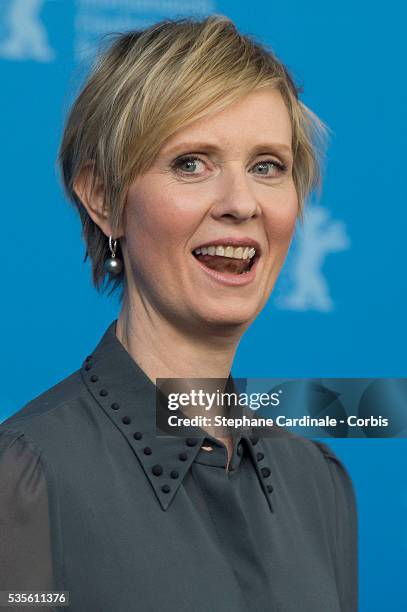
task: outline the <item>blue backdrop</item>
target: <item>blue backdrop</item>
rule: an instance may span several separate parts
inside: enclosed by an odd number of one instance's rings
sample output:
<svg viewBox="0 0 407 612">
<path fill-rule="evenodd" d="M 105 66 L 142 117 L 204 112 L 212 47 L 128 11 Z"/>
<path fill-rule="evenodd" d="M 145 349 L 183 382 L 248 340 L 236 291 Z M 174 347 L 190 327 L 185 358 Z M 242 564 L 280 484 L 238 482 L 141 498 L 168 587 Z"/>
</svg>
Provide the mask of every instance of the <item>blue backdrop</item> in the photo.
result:
<svg viewBox="0 0 407 612">
<path fill-rule="evenodd" d="M 2 301 L 2 372 L 0 420 L 19 409 L 28 401 L 78 368 L 118 310 L 118 298 L 99 297 L 91 286 L 89 263 L 84 264 L 79 220 L 65 200 L 57 176 L 55 161 L 64 117 L 102 33 L 143 27 L 164 17 L 219 12 L 231 17 L 243 32 L 252 34 L 272 47 L 304 88 L 302 98 L 332 129 L 321 201 L 309 202 L 305 228 L 298 233 L 270 302 L 241 341 L 232 374 L 239 377 L 406 377 L 406 304 L 407 300 L 405 167 L 402 152 L 406 140 L 405 15 L 398 2 L 328 2 L 320 0 L 256 3 L 198 0 L 193 3 L 181 0 L 0 0 L 1 135 L 2 205 L 4 228 L 2 235 L 3 286 Z M 360 611 L 407 610 L 407 527 L 407 440 L 328 440 L 348 468 L 356 488 L 360 526 Z"/>
</svg>

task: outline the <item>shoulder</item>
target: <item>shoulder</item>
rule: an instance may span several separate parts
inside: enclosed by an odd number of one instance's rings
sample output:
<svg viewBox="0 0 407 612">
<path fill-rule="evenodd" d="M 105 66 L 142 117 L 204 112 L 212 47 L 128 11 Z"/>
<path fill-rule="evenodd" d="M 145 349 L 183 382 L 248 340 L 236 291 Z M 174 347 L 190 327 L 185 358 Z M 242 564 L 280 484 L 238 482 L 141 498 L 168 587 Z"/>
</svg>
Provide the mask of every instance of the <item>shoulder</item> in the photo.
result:
<svg viewBox="0 0 407 612">
<path fill-rule="evenodd" d="M 41 449 L 35 441 L 28 436 L 21 432 L 13 429 L 2 427 L 0 430 L 0 481 L 3 495 L 7 489 L 6 483 L 10 486 L 16 482 L 25 482 L 32 481 L 37 483 L 40 475 L 43 471 L 41 453 Z"/>
<path fill-rule="evenodd" d="M 314 445 L 320 452 L 325 461 L 329 473 L 335 514 L 336 518 L 336 529 L 339 540 L 345 531 L 350 535 L 352 540 L 357 540 L 357 503 L 356 494 L 351 476 L 344 464 L 327 444 L 319 441 L 312 441 Z"/>
<path fill-rule="evenodd" d="M 28 436 L 19 431 L 3 428 L 0 432 L 0 486 L 2 501 L 0 508 L 0 530 L 4 539 L 4 529 L 9 525 L 12 529 L 15 522 L 23 521 L 26 526 L 28 522 L 35 521 L 41 515 L 48 515 L 49 493 L 49 488 L 53 480 L 49 467 L 43 460 L 42 451 L 38 444 Z"/>
<path fill-rule="evenodd" d="M 335 453 L 329 445 L 323 442 L 315 440 L 308 440 L 312 445 L 312 446 L 323 460 L 330 470 L 331 474 L 336 474 L 345 480 L 351 482 L 349 474 L 344 464 L 340 458 Z"/>
<path fill-rule="evenodd" d="M 344 464 L 335 453 L 329 445 L 323 442 L 314 440 L 310 440 L 314 448 L 320 453 L 329 472 L 335 495 L 335 499 L 337 510 L 339 505 L 345 506 L 355 512 L 356 510 L 356 500 L 354 486 L 350 475 Z"/>
<path fill-rule="evenodd" d="M 77 431 L 82 427 L 86 431 L 86 422 L 92 421 L 92 403 L 86 386 L 82 379 L 81 372 L 77 370 L 50 388 L 31 400 L 19 410 L 0 424 L 0 437 L 2 441 L 2 448 L 10 444 L 16 448 L 20 448 L 26 450 L 23 454 L 27 458 L 30 454 L 28 449 L 35 450 L 43 456 L 52 455 L 63 451 L 64 444 L 69 445 L 69 439 L 72 439 L 73 431 Z"/>
<path fill-rule="evenodd" d="M 53 486 L 56 481 L 56 476 L 66 472 L 66 468 L 74 463 L 71 458 L 73 441 L 79 438 L 79 432 L 83 433 L 84 445 L 87 440 L 87 423 L 89 430 L 93 422 L 92 411 L 92 402 L 79 370 L 77 370 L 31 400 L 19 410 L 0 424 L 0 491 L 8 487 L 11 495 L 14 486 L 27 489 L 35 485 L 37 492 L 44 488 L 46 482 L 48 487 Z"/>
<path fill-rule="evenodd" d="M 79 369 L 74 372 L 53 386 L 43 392 L 31 400 L 16 412 L 1 423 L 0 428 L 4 426 L 12 426 L 19 422 L 23 423 L 23 419 L 32 419 L 40 418 L 47 414 L 49 411 L 56 410 L 62 405 L 76 400 L 78 397 L 86 388 L 83 382 Z"/>
<path fill-rule="evenodd" d="M 354 512 L 356 508 L 355 493 L 350 474 L 342 461 L 327 443 L 306 438 L 290 432 L 284 432 L 280 437 L 263 439 L 265 446 L 268 450 L 271 463 L 275 463 L 279 468 L 286 479 L 297 481 L 305 486 L 311 487 L 320 498 L 328 498 L 336 507 L 340 504 L 345 505 Z"/>
</svg>

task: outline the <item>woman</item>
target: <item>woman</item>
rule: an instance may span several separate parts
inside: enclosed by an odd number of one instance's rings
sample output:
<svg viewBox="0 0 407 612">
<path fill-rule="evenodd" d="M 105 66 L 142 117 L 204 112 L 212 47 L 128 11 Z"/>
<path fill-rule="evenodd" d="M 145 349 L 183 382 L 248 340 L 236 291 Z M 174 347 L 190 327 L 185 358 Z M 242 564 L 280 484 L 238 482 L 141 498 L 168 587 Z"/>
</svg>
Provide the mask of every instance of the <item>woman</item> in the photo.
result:
<svg viewBox="0 0 407 612">
<path fill-rule="evenodd" d="M 145 30 L 120 35 L 99 59 L 69 114 L 59 156 L 65 190 L 78 209 L 96 288 L 110 281 L 114 289 L 121 287 L 121 312 L 77 371 L 38 397 L 1 425 L 1 514 L 0 589 L 20 591 L 68 591 L 73 612 L 184 611 L 253 611 L 351 612 L 357 609 L 356 509 L 351 481 L 342 464 L 326 445 L 288 434 L 277 439 L 242 434 L 217 438 L 205 431 L 193 438 L 157 436 L 155 424 L 155 383 L 157 378 L 230 378 L 231 364 L 241 336 L 266 304 L 283 264 L 307 195 L 320 184 L 317 141 L 324 133 L 323 123 L 298 99 L 298 92 L 287 70 L 270 51 L 237 31 L 231 20 L 217 15 L 201 20 L 164 20 Z"/>
</svg>

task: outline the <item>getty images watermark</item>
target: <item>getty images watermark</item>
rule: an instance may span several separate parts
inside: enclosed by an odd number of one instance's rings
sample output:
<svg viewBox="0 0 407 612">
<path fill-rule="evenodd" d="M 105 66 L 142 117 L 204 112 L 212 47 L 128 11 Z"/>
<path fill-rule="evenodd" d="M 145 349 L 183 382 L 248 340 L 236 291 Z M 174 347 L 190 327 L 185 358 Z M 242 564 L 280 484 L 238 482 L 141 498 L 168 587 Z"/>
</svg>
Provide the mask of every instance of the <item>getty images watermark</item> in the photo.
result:
<svg viewBox="0 0 407 612">
<path fill-rule="evenodd" d="M 355 378 L 315 379 L 231 379 L 209 379 L 199 378 L 157 379 L 156 408 L 157 435 L 197 436 L 208 433 L 216 437 L 223 437 L 237 431 L 257 430 L 263 436 L 285 436 L 287 431 L 308 437 L 367 438 L 407 438 L 407 379 L 359 379 Z"/>
</svg>

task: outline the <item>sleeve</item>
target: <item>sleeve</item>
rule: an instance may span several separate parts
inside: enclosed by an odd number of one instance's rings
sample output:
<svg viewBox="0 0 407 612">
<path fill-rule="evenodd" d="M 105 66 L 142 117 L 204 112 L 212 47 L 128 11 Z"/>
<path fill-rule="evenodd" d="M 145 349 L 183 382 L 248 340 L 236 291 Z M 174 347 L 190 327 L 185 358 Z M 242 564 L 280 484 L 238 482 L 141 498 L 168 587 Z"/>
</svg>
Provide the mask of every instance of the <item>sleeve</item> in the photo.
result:
<svg viewBox="0 0 407 612">
<path fill-rule="evenodd" d="M 358 526 L 356 497 L 351 479 L 345 467 L 328 445 L 316 440 L 312 441 L 320 448 L 327 462 L 333 483 L 335 499 L 335 526 L 335 569 L 337 586 L 342 610 L 348 612 L 358 612 Z"/>
<path fill-rule="evenodd" d="M 42 464 L 41 451 L 34 442 L 21 433 L 7 429 L 0 431 L 0 591 L 54 591 L 49 504 L 47 484 Z M 49 612 L 51 608 L 46 608 L 36 605 L 35 609 Z M 21 608 L 1 606 L 1 610 L 16 610 Z M 21 607 L 25 611 L 31 607 Z"/>
</svg>

